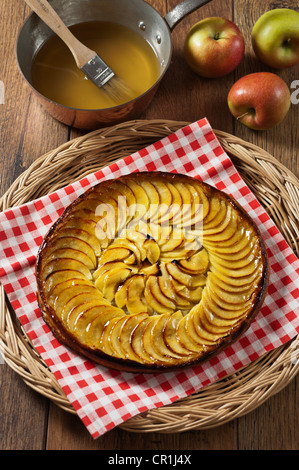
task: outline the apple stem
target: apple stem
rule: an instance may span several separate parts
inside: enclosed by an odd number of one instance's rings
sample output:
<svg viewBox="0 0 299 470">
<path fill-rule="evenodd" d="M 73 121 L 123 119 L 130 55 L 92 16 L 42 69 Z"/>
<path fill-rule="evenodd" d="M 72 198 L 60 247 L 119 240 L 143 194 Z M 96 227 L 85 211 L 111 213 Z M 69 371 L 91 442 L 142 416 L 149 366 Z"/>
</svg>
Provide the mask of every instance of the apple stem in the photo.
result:
<svg viewBox="0 0 299 470">
<path fill-rule="evenodd" d="M 292 38 L 288 38 L 284 40 L 283 39 L 282 46 L 286 47 L 290 45 L 291 39 Z"/>
<path fill-rule="evenodd" d="M 240 116 L 236 116 L 237 121 L 238 120 L 247 115 L 250 114 L 250 110 L 247 111 L 241 115 Z"/>
</svg>

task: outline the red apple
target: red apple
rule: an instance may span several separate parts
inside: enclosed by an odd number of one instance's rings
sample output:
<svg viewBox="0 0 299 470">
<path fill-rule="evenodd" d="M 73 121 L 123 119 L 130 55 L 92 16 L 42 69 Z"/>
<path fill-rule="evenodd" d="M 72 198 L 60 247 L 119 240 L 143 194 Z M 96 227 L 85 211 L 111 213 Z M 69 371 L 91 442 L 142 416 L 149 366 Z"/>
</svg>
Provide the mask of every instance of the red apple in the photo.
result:
<svg viewBox="0 0 299 470">
<path fill-rule="evenodd" d="M 231 112 L 239 121 L 251 129 L 260 130 L 264 130 L 271 129 L 282 121 L 286 115 L 290 107 L 291 99 L 289 89 L 285 81 L 275 74 L 267 72 L 257 72 L 245 76 L 240 79 L 233 85 L 228 94 L 228 105 Z"/>
<path fill-rule="evenodd" d="M 221 77 L 233 71 L 239 64 L 244 56 L 245 48 L 244 39 L 238 27 L 232 21 L 219 17 L 211 17 L 202 20 L 195 24 L 190 30 L 185 38 L 184 49 L 184 53 L 186 61 L 193 71 L 204 77 L 211 78 Z"/>
<path fill-rule="evenodd" d="M 257 57 L 264 63 L 271 67 L 281 69 L 293 66 L 299 62 L 299 12 L 285 8 L 279 8 L 264 13 L 257 21 L 252 29 L 251 38 L 254 51 Z"/>
</svg>

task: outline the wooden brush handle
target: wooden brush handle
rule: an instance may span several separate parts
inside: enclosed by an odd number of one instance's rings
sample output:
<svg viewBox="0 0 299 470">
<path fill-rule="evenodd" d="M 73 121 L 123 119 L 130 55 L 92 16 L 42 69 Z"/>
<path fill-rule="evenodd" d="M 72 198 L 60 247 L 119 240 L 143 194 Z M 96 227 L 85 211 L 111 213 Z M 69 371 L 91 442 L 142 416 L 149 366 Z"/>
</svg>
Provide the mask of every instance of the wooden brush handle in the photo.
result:
<svg viewBox="0 0 299 470">
<path fill-rule="evenodd" d="M 96 55 L 96 52 L 88 48 L 77 39 L 63 22 L 54 9 L 50 5 L 46 0 L 25 0 L 28 6 L 51 28 L 64 42 L 68 47 L 72 53 L 75 59 L 77 66 L 81 69 L 90 59 Z"/>
</svg>

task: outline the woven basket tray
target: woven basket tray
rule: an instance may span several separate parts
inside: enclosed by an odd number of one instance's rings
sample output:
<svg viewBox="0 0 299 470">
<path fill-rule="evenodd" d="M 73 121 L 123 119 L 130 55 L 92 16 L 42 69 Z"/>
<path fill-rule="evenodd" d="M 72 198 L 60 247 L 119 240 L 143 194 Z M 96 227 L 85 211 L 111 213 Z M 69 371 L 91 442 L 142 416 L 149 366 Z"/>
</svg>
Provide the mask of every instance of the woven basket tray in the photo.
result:
<svg viewBox="0 0 299 470">
<path fill-rule="evenodd" d="M 270 352 L 241 370 L 173 404 L 138 415 L 123 423 L 120 427 L 131 432 L 152 432 L 169 433 L 212 428 L 244 415 L 253 410 L 287 385 L 295 376 L 299 369 L 299 336 L 285 345 Z M 56 190 L 75 181 L 172 133 L 188 123 L 162 120 L 145 121 L 139 120 L 96 131 L 66 143 L 36 160 L 14 183 L 0 200 L 0 211 L 22 204 Z M 272 156 L 261 149 L 224 132 L 214 131 L 224 149 L 229 155 L 243 178 L 272 218 L 298 257 L 299 254 L 299 206 L 299 180 Z M 7 364 L 22 377 L 26 384 L 68 412 L 76 413 L 55 378 L 31 344 L 6 300 L 4 290 L 0 286 L 0 349 Z"/>
</svg>

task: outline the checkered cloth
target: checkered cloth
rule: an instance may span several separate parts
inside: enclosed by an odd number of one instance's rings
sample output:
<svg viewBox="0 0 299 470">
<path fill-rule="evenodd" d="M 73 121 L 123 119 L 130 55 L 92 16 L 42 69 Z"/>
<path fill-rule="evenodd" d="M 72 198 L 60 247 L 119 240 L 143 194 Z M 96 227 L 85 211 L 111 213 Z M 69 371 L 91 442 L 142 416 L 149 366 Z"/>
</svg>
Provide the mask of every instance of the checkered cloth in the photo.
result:
<svg viewBox="0 0 299 470">
<path fill-rule="evenodd" d="M 240 176 L 229 157 L 225 153 L 205 118 L 181 129 L 160 141 L 70 185 L 53 193 L 18 207 L 7 210 L 0 214 L 0 241 L 1 255 L 0 280 L 14 309 L 33 345 L 54 375 L 91 435 L 95 438 L 137 414 L 172 403 L 243 367 L 272 349 L 281 346 L 299 333 L 299 262 L 279 231 Z M 187 174 L 200 179 L 233 196 L 244 208 L 258 225 L 265 241 L 271 268 L 269 289 L 261 311 L 245 334 L 236 342 L 214 357 L 202 364 L 176 372 L 149 374 L 120 372 L 100 366 L 76 354 L 58 342 L 42 319 L 36 298 L 35 262 L 39 246 L 50 227 L 70 203 L 89 187 L 101 181 L 137 171 L 150 171 L 154 170 Z"/>
</svg>

